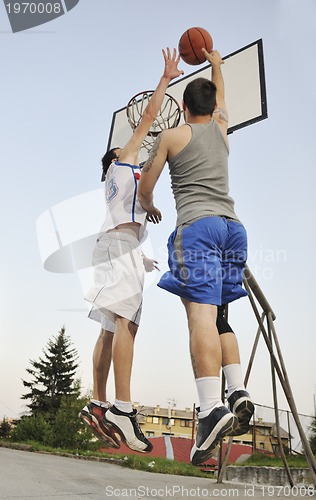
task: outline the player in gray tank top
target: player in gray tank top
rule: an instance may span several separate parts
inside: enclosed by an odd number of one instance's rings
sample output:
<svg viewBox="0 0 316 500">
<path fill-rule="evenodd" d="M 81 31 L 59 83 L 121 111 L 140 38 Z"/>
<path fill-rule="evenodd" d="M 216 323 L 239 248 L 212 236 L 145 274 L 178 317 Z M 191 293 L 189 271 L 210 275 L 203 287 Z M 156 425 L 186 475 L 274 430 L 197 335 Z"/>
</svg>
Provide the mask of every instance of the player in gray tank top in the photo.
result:
<svg viewBox="0 0 316 500">
<path fill-rule="evenodd" d="M 249 422 L 254 412 L 254 406 L 244 386 L 237 340 L 223 313 L 225 304 L 248 294 L 242 287 L 243 271 L 247 256 L 247 237 L 245 229 L 235 214 L 234 203 L 228 193 L 228 140 L 227 136 L 228 118 L 224 95 L 224 83 L 221 71 L 222 59 L 217 51 L 205 52 L 206 59 L 212 64 L 212 81 L 199 77 L 188 84 L 183 94 L 183 107 L 186 124 L 174 129 L 163 131 L 158 137 L 144 167 L 138 190 L 138 198 L 151 220 L 158 223 L 161 219 L 160 211 L 153 204 L 153 189 L 167 160 L 169 164 L 172 187 L 177 209 L 177 227 L 168 239 L 168 259 L 170 270 L 161 277 L 158 286 L 180 297 L 186 310 L 190 335 L 190 353 L 199 400 L 198 414 L 198 430 L 190 457 L 193 464 L 202 463 L 214 454 L 219 440 L 226 435 L 238 435 L 246 433 L 249 428 Z M 227 385 L 227 408 L 221 400 L 220 369 L 224 372 Z"/>
</svg>

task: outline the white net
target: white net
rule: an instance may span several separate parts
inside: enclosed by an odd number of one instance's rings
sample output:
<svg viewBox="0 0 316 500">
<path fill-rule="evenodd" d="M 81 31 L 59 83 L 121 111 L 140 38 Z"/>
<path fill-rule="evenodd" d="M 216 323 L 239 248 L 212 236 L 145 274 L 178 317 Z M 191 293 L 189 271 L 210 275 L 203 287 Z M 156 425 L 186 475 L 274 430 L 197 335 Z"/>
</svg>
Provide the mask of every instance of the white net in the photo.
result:
<svg viewBox="0 0 316 500">
<path fill-rule="evenodd" d="M 155 120 L 150 128 L 146 138 L 145 139 L 142 146 L 144 148 L 149 152 L 151 149 L 155 139 L 160 132 L 164 130 L 176 127 L 179 124 L 181 116 L 181 110 L 177 101 L 170 94 L 165 94 L 163 102 Z M 135 130 L 142 118 L 145 109 L 154 91 L 145 91 L 134 96 L 128 103 L 126 110 L 128 121 L 132 129 Z"/>
</svg>

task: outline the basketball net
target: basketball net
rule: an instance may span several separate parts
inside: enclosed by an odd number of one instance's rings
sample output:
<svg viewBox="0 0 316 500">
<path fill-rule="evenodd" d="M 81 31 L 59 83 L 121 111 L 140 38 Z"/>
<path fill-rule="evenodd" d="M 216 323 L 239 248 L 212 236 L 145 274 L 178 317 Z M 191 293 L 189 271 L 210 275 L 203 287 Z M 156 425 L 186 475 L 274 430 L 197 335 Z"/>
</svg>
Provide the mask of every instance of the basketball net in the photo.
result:
<svg viewBox="0 0 316 500">
<path fill-rule="evenodd" d="M 181 116 L 181 110 L 177 101 L 170 95 L 166 93 L 162 104 L 156 118 L 150 128 L 147 135 L 142 144 L 142 148 L 147 150 L 148 154 L 151 150 L 154 142 L 159 133 L 164 130 L 174 128 L 179 124 Z M 126 112 L 128 121 L 133 131 L 134 131 L 141 121 L 144 111 L 154 91 L 144 91 L 137 94 L 131 98 L 127 105 Z"/>
</svg>

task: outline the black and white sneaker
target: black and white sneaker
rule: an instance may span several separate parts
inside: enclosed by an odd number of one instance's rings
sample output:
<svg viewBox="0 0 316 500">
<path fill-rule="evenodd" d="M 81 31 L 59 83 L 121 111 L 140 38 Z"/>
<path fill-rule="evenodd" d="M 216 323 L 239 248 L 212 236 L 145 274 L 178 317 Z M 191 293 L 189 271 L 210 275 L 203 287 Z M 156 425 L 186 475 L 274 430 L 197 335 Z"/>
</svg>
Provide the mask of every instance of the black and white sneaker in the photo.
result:
<svg viewBox="0 0 316 500">
<path fill-rule="evenodd" d="M 196 438 L 194 445 L 191 451 L 190 458 L 192 464 L 197 465 L 205 461 L 209 458 L 214 455 L 217 450 L 217 445 L 220 440 L 227 435 L 232 435 L 238 424 L 238 418 L 232 413 L 224 406 L 217 407 L 207 416 L 203 418 L 198 418 L 198 426 Z M 197 412 L 198 414 L 199 409 L 198 407 Z"/>
<path fill-rule="evenodd" d="M 108 428 L 120 435 L 123 442 L 131 449 L 142 453 L 146 453 L 152 450 L 153 446 L 149 440 L 144 435 L 140 428 L 137 418 L 137 412 L 135 409 L 130 413 L 126 413 L 121 411 L 113 405 L 106 413 L 103 422 Z"/>
<path fill-rule="evenodd" d="M 250 427 L 250 420 L 254 413 L 255 408 L 253 403 L 248 392 L 244 390 L 235 390 L 231 395 L 231 396 L 227 399 L 230 411 L 236 415 L 238 419 L 238 425 L 234 431 L 231 435 L 235 436 L 244 434 L 248 432 Z"/>
</svg>

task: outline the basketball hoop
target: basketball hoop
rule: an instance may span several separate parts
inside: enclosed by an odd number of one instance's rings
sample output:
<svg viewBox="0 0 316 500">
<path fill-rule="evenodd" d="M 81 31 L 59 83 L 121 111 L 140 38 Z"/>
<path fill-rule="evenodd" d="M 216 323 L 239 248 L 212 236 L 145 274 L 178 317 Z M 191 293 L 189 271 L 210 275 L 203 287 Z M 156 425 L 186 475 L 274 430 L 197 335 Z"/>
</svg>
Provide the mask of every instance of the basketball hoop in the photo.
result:
<svg viewBox="0 0 316 500">
<path fill-rule="evenodd" d="M 155 139 L 161 131 L 175 127 L 179 124 L 181 116 L 181 110 L 179 105 L 175 98 L 166 93 L 163 102 L 155 120 L 150 128 L 141 148 L 145 148 L 149 152 L 151 149 Z M 154 91 L 144 91 L 137 94 L 131 98 L 126 107 L 127 118 L 133 132 L 139 124 L 143 115 L 143 113 Z"/>
</svg>

